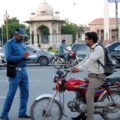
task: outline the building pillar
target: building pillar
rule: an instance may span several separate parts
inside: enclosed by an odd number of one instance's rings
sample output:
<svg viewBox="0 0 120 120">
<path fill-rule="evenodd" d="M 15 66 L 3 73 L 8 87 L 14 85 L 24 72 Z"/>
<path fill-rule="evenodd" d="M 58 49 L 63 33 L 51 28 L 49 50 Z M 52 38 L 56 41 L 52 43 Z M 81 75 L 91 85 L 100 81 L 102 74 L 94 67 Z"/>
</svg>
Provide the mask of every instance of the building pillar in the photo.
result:
<svg viewBox="0 0 120 120">
<path fill-rule="evenodd" d="M 34 26 L 34 45 L 37 46 L 37 29 L 35 23 Z"/>
<path fill-rule="evenodd" d="M 118 39 L 119 37 L 118 42 L 120 39 L 120 28 L 118 23 Z"/>
<path fill-rule="evenodd" d="M 110 29 L 109 32 L 110 32 L 109 37 L 110 41 L 112 41 L 112 29 Z"/>
<path fill-rule="evenodd" d="M 30 35 L 29 36 L 29 41 L 31 45 L 32 43 L 32 29 L 31 24 L 29 30 Z"/>
<path fill-rule="evenodd" d="M 49 36 L 49 42 L 50 46 L 54 46 L 54 42 L 53 41 L 54 38 L 52 26 L 51 24 L 49 27 L 50 38 Z"/>
<path fill-rule="evenodd" d="M 100 35 L 100 30 L 98 30 L 98 33 L 99 41 L 101 41 L 101 35 L 100 37 L 101 33 Z"/>
<path fill-rule="evenodd" d="M 59 23 L 57 23 L 57 38 L 56 36 L 57 40 L 56 38 L 56 44 L 58 40 L 59 42 L 58 38 L 59 40 L 58 35 L 62 33 L 59 33 Z"/>
</svg>

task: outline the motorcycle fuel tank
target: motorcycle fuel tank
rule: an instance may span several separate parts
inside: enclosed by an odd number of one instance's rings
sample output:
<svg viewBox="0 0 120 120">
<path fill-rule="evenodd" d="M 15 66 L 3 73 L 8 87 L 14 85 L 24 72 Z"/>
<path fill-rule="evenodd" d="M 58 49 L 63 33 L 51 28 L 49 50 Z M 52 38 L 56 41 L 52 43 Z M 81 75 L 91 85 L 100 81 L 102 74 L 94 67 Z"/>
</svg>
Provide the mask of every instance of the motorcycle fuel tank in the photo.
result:
<svg viewBox="0 0 120 120">
<path fill-rule="evenodd" d="M 66 85 L 64 85 L 66 90 L 71 91 L 77 91 L 82 89 L 86 89 L 88 85 L 88 82 L 84 80 L 81 79 L 72 78 L 68 79 L 68 81 L 64 84 Z"/>
</svg>

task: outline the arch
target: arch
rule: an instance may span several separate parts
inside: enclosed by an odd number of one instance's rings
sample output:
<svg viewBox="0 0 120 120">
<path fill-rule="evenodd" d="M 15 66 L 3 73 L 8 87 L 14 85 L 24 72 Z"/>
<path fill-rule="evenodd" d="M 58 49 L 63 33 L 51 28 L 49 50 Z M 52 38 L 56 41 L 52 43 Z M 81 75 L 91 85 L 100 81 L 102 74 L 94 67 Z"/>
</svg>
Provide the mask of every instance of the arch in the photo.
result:
<svg viewBox="0 0 120 120">
<path fill-rule="evenodd" d="M 43 25 L 42 24 L 39 28 L 38 26 L 38 35 L 37 39 L 39 40 L 37 40 L 39 45 L 41 43 L 44 44 L 48 44 L 49 42 L 49 34 L 50 36 L 49 32 L 49 28 L 47 26 Z"/>
</svg>

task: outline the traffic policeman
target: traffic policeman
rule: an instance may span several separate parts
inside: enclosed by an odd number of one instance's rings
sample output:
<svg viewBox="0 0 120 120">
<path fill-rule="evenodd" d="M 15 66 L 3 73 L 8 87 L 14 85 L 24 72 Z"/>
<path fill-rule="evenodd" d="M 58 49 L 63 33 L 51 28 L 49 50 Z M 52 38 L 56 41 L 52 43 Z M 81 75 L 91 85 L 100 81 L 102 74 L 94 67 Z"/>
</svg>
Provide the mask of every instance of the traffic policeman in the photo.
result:
<svg viewBox="0 0 120 120">
<path fill-rule="evenodd" d="M 4 104 L 2 113 L 0 118 L 3 120 L 9 120 L 8 114 L 10 110 L 12 103 L 18 87 L 19 87 L 20 91 L 20 105 L 18 117 L 21 118 L 29 118 L 31 117 L 26 114 L 27 109 L 27 105 L 29 94 L 29 86 L 28 77 L 26 69 L 26 61 L 29 54 L 30 53 L 26 52 L 25 45 L 23 41 L 23 40 L 26 35 L 24 29 L 20 28 L 15 31 L 14 36 L 12 39 L 8 40 L 7 44 L 6 42 L 5 50 L 6 60 L 10 62 L 14 62 L 15 64 L 15 76 L 9 76 L 9 87 L 8 91 Z M 11 70 L 13 73 L 12 69 Z"/>
</svg>

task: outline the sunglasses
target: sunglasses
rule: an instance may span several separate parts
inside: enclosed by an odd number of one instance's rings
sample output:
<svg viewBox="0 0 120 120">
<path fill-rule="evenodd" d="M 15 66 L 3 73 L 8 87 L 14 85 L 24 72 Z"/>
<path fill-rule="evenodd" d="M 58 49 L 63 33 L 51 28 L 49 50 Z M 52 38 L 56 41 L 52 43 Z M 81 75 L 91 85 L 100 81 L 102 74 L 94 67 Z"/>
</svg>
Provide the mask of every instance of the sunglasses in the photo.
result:
<svg viewBox="0 0 120 120">
<path fill-rule="evenodd" d="M 86 36 L 85 40 L 89 40 L 88 36 L 87 38 Z"/>
<path fill-rule="evenodd" d="M 24 37 L 23 36 L 19 36 L 20 39 L 24 39 Z"/>
</svg>

